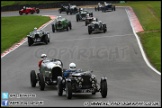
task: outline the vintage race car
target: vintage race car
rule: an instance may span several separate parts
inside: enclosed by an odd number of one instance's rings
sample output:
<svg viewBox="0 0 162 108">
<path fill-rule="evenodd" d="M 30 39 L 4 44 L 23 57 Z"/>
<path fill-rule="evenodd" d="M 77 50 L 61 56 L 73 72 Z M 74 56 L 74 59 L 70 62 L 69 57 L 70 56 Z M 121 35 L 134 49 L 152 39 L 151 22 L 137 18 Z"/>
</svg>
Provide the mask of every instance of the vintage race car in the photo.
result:
<svg viewBox="0 0 162 108">
<path fill-rule="evenodd" d="M 68 32 L 69 28 L 71 31 L 72 27 L 71 21 L 67 20 L 66 18 L 62 18 L 60 15 L 54 22 L 52 25 L 52 29 L 53 33 L 56 31 L 63 30 L 67 30 Z"/>
<path fill-rule="evenodd" d="M 106 24 L 105 24 L 100 21 L 92 21 L 94 22 L 90 22 L 92 23 L 88 25 L 88 33 L 91 34 L 93 32 L 104 32 L 104 34 L 107 30 L 107 28 Z"/>
<path fill-rule="evenodd" d="M 39 84 L 40 90 L 44 90 L 46 84 L 47 85 L 57 85 L 57 78 L 58 76 L 62 76 L 63 68 L 63 64 L 61 60 L 57 59 L 50 59 L 52 60 L 47 59 L 45 60 L 41 60 L 38 65 L 39 67 L 39 72 L 36 74 L 35 70 L 32 70 L 30 73 L 30 77 L 31 85 L 32 87 L 36 87 L 36 83 L 39 82 Z"/>
<path fill-rule="evenodd" d="M 92 93 L 93 96 L 94 94 L 95 96 L 96 92 L 100 92 L 103 98 L 106 98 L 107 94 L 107 79 L 106 77 L 102 77 L 100 83 L 100 85 L 99 85 L 95 76 L 95 75 L 92 74 L 93 71 L 85 71 L 79 70 L 81 71 L 78 71 L 70 73 L 69 77 L 65 78 L 60 76 L 58 78 L 58 95 L 62 97 L 63 91 L 66 91 L 66 95 L 68 99 L 71 99 L 72 97 L 72 93 Z"/>
<path fill-rule="evenodd" d="M 61 5 L 61 8 L 59 9 L 59 13 L 66 12 L 66 14 L 68 10 L 68 6 L 64 5 Z"/>
<path fill-rule="evenodd" d="M 34 44 L 35 43 L 43 43 L 47 44 L 51 41 L 50 40 L 49 32 L 46 32 L 42 30 L 35 30 L 31 32 L 30 32 L 28 36 L 27 34 L 28 42 L 29 47 L 30 46 Z"/>
<path fill-rule="evenodd" d="M 86 26 L 92 22 L 93 21 L 98 21 L 98 18 L 93 17 L 89 16 L 90 17 L 86 17 L 85 22 L 85 26 Z"/>
<path fill-rule="evenodd" d="M 110 3 L 108 3 L 104 2 L 104 6 L 102 8 L 102 12 L 111 11 L 115 11 L 116 9 L 115 5 L 113 5 Z"/>
<path fill-rule="evenodd" d="M 87 13 L 90 17 L 93 17 L 93 12 L 89 12 L 85 10 L 81 11 L 79 11 L 76 15 L 76 19 L 77 23 L 79 21 L 85 21 L 87 17 Z"/>
<path fill-rule="evenodd" d="M 68 5 L 67 16 L 70 12 L 70 15 L 78 13 L 79 9 L 76 5 L 69 5 L 71 4 Z"/>
<path fill-rule="evenodd" d="M 97 7 L 95 7 L 95 11 L 99 11 L 102 10 L 103 6 L 101 3 L 98 3 Z"/>
<path fill-rule="evenodd" d="M 23 9 L 19 10 L 19 14 L 22 15 L 23 14 L 27 14 L 31 13 L 31 14 L 35 13 L 39 14 L 37 13 L 40 13 L 40 9 L 39 8 L 31 7 L 24 7 Z"/>
</svg>

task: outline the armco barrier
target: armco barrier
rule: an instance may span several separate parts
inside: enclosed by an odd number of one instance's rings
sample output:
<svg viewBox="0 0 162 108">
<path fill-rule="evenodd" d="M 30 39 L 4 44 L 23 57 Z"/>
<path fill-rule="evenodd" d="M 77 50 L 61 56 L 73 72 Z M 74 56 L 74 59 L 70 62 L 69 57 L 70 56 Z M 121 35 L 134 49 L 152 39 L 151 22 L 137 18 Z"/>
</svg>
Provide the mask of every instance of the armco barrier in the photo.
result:
<svg viewBox="0 0 162 108">
<path fill-rule="evenodd" d="M 98 2 L 103 3 L 103 2 L 112 3 L 119 3 L 119 1 L 63 1 L 61 2 L 50 3 L 42 4 L 29 4 L 19 5 L 5 6 L 1 7 L 1 12 L 8 11 L 17 11 L 21 9 L 22 9 L 23 6 L 30 7 L 36 7 L 41 9 L 56 8 L 60 8 L 61 3 L 62 4 L 66 5 L 70 3 L 71 4 L 78 5 L 76 6 L 89 5 L 97 5 Z"/>
</svg>

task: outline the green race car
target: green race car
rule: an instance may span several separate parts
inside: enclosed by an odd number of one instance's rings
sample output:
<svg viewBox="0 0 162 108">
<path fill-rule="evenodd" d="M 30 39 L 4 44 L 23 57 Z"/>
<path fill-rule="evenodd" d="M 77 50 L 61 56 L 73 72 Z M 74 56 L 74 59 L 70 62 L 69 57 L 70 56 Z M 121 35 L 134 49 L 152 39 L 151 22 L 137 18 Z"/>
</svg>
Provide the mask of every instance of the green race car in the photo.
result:
<svg viewBox="0 0 162 108">
<path fill-rule="evenodd" d="M 66 18 L 62 18 L 60 15 L 54 22 L 52 25 L 52 29 L 53 33 L 56 31 L 63 30 L 67 30 L 68 32 L 69 28 L 71 31 L 72 27 L 71 21 L 67 20 Z"/>
</svg>

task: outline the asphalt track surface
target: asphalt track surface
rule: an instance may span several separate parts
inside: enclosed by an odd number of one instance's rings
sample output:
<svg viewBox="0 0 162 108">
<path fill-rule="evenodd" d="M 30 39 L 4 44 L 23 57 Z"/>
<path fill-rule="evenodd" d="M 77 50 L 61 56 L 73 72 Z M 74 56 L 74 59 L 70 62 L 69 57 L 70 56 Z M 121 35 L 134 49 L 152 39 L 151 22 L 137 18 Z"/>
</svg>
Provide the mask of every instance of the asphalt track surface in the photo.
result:
<svg viewBox="0 0 162 108">
<path fill-rule="evenodd" d="M 107 33 L 96 33 L 89 35 L 87 27 L 84 22 L 76 22 L 75 15 L 66 15 L 65 13 L 59 14 L 57 10 L 41 10 L 40 15 L 61 15 L 61 16 L 71 20 L 72 24 L 72 30 L 60 32 L 52 33 L 51 24 L 50 24 L 43 30 L 50 31 L 50 36 L 51 42 L 47 45 L 37 45 L 29 47 L 26 42 L 14 51 L 10 53 L 1 59 L 1 88 L 2 92 L 17 93 L 15 94 L 24 93 L 29 93 L 27 94 L 35 93 L 37 98 L 9 98 L 9 101 L 44 101 L 44 105 L 40 106 L 49 106 L 53 107 L 60 106 L 65 106 L 63 107 L 72 106 L 76 107 L 79 106 L 84 106 L 85 103 L 87 107 L 90 106 L 90 103 L 96 101 L 101 102 L 114 102 L 113 107 L 115 104 L 115 102 L 146 102 L 142 105 L 150 104 L 147 102 L 158 103 L 161 107 L 161 75 L 159 75 L 150 69 L 146 64 L 142 56 L 136 39 L 133 33 L 125 8 L 121 7 L 117 8 L 115 12 L 108 12 L 104 13 L 100 12 L 95 12 L 94 9 L 86 9 L 93 11 L 94 16 L 100 20 L 107 24 Z M 34 69 L 38 73 L 38 62 L 42 53 L 46 53 L 49 58 L 58 58 L 62 60 L 64 64 L 64 68 L 68 68 L 69 63 L 74 62 L 77 64 L 77 68 L 80 68 L 84 70 L 93 70 L 99 83 L 102 76 L 106 76 L 108 85 L 108 93 L 107 98 L 102 98 L 99 92 L 95 95 L 87 94 L 74 94 L 71 100 L 66 99 L 65 91 L 61 97 L 57 95 L 57 87 L 52 87 L 46 86 L 45 91 L 40 91 L 37 83 L 36 89 L 30 86 L 30 71 Z M 1 12 L 1 16 L 19 16 L 18 12 L 14 11 L 15 12 Z"/>
</svg>

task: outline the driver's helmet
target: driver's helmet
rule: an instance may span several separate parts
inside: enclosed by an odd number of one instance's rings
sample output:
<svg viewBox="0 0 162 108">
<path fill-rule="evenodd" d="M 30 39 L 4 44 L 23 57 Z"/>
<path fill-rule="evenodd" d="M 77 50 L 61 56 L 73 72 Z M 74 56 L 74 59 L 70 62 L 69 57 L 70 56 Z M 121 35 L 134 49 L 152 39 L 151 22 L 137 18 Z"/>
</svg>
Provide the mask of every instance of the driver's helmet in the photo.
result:
<svg viewBox="0 0 162 108">
<path fill-rule="evenodd" d="M 24 9 L 27 7 L 23 6 L 23 10 Z"/>
<path fill-rule="evenodd" d="M 96 18 L 93 17 L 92 20 L 95 21 L 96 21 Z"/>
<path fill-rule="evenodd" d="M 43 59 L 47 58 L 47 55 L 46 54 L 42 54 L 41 57 Z"/>
<path fill-rule="evenodd" d="M 76 64 L 74 63 L 70 63 L 69 66 L 69 70 L 74 71 L 76 71 Z"/>
<path fill-rule="evenodd" d="M 83 11 L 83 8 L 80 8 L 80 11 Z"/>
<path fill-rule="evenodd" d="M 37 30 L 36 26 L 34 29 L 35 30 Z"/>
<path fill-rule="evenodd" d="M 63 16 L 58 16 L 58 19 L 61 19 L 62 17 Z"/>
</svg>

